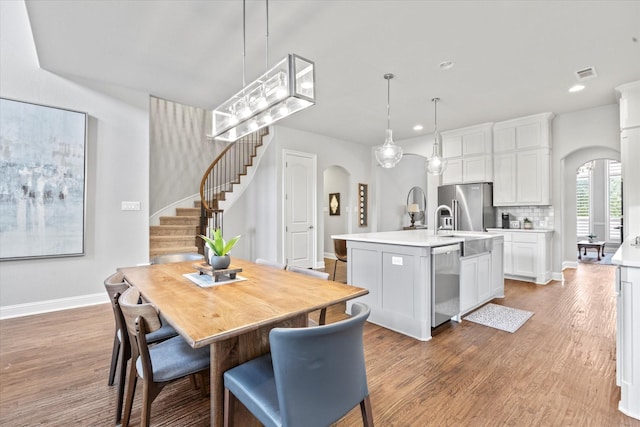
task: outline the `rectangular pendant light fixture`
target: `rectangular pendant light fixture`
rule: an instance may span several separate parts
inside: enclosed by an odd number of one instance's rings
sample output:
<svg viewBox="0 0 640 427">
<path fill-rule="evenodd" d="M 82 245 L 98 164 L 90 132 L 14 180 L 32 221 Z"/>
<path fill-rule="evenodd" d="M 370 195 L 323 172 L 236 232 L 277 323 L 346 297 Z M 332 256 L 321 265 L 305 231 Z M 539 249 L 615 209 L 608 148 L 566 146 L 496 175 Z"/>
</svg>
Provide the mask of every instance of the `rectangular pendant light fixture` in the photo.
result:
<svg viewBox="0 0 640 427">
<path fill-rule="evenodd" d="M 232 142 L 290 115 L 315 104 L 315 72 L 314 63 L 295 54 L 288 54 L 284 59 L 222 104 L 212 112 L 212 132 L 210 137 L 222 141 Z"/>
</svg>

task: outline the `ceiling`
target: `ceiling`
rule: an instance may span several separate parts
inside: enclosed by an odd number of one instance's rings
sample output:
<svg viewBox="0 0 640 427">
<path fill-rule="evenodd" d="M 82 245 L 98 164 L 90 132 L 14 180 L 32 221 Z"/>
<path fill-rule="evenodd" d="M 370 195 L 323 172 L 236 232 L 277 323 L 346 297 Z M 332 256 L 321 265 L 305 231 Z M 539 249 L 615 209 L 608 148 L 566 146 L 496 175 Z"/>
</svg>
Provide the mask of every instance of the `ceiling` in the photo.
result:
<svg viewBox="0 0 640 427">
<path fill-rule="evenodd" d="M 387 123 L 387 83 L 383 76 L 386 72 L 397 75 L 391 82 L 391 124 L 396 141 L 432 133 L 434 124 L 433 96 L 442 98 L 438 108 L 438 127 L 440 131 L 549 111 L 557 114 L 616 103 L 615 86 L 640 79 L 640 1 L 384 1 L 270 0 L 269 9 L 268 63 L 272 65 L 288 53 L 295 53 L 316 62 L 317 104 L 279 123 L 283 125 L 367 145 L 381 145 Z M 27 7 L 41 67 L 57 74 L 124 86 L 176 102 L 212 109 L 242 88 L 243 21 L 241 0 L 173 1 L 26 0 Z M 246 82 L 250 82 L 267 70 L 265 0 L 248 0 L 246 6 Z M 594 66 L 598 76 L 585 81 L 586 90 L 569 94 L 568 89 L 576 80 L 575 71 Z M 447 59 L 456 63 L 451 70 L 441 70 L 438 65 Z M 419 122 L 425 127 L 420 133 L 411 129 Z"/>
</svg>

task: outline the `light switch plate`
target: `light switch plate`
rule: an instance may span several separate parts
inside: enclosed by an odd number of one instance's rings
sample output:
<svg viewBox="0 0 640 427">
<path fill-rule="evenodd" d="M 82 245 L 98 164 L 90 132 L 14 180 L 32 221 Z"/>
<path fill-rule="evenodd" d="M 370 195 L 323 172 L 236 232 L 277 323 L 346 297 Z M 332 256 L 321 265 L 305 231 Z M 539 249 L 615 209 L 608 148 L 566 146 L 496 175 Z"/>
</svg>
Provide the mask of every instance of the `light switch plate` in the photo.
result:
<svg viewBox="0 0 640 427">
<path fill-rule="evenodd" d="M 121 204 L 121 210 L 126 211 L 139 211 L 140 209 L 140 201 L 122 201 Z"/>
<path fill-rule="evenodd" d="M 396 265 L 401 266 L 403 265 L 403 258 L 398 256 L 392 256 L 391 261 L 392 261 L 392 265 Z"/>
</svg>

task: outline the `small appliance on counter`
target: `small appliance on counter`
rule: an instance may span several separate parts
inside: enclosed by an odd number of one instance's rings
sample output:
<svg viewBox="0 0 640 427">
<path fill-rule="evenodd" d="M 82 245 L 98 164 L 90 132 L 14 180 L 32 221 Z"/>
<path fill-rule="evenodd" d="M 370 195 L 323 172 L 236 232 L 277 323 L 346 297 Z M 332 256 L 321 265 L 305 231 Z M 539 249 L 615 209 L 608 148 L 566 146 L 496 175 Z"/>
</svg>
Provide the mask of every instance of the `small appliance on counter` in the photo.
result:
<svg viewBox="0 0 640 427">
<path fill-rule="evenodd" d="M 502 216 L 502 228 L 505 229 L 509 229 L 510 227 L 510 217 L 508 213 L 503 213 Z"/>
<path fill-rule="evenodd" d="M 518 220 L 513 220 L 509 222 L 510 227 L 508 228 L 515 229 L 520 229 L 521 227 L 520 221 Z"/>
</svg>

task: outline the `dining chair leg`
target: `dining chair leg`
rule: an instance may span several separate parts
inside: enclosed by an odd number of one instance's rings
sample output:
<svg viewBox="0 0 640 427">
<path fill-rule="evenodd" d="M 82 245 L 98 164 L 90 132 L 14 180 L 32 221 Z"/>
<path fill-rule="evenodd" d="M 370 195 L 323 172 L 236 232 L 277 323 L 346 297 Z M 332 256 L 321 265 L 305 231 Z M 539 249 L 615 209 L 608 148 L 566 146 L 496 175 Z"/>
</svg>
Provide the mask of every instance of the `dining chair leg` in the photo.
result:
<svg viewBox="0 0 640 427">
<path fill-rule="evenodd" d="M 336 269 L 338 261 L 337 258 L 334 263 L 333 282 L 334 280 L 335 282 L 336 273 Z"/>
<path fill-rule="evenodd" d="M 321 325 L 325 325 L 326 323 L 326 318 L 327 308 L 325 307 L 323 308 L 322 308 L 320 312 L 318 324 Z"/>
<path fill-rule="evenodd" d="M 366 396 L 360 403 L 360 405 L 364 427 L 374 427 L 374 423 L 373 418 L 372 409 L 369 396 Z"/>
<path fill-rule="evenodd" d="M 114 385 L 115 374 L 118 362 L 118 358 L 120 351 L 120 341 L 117 335 L 114 333 L 114 340 L 112 352 L 111 363 L 108 382 L 109 387 Z"/>
<path fill-rule="evenodd" d="M 140 427 L 149 427 L 150 423 L 151 401 L 153 400 L 150 396 L 150 389 L 148 381 L 143 381 L 143 392 L 141 414 L 141 420 Z"/>
<path fill-rule="evenodd" d="M 224 427 L 229 427 L 233 426 L 234 422 L 233 417 L 234 419 L 234 401 L 233 403 L 234 398 L 226 387 L 224 390 L 224 396 L 223 419 L 223 423 Z"/>
<path fill-rule="evenodd" d="M 122 414 L 124 398 L 125 390 L 126 374 L 128 358 L 124 354 L 125 351 L 124 346 L 121 346 L 121 351 L 119 357 L 120 362 L 119 363 L 120 367 L 119 371 L 117 388 L 118 387 L 117 393 L 116 412 L 116 424 L 119 424 L 122 418 Z"/>
<path fill-rule="evenodd" d="M 129 378 L 127 386 L 126 395 L 125 411 L 122 420 L 122 427 L 128 427 L 130 420 L 135 392 L 137 380 L 136 366 L 132 359 L 131 367 L 129 370 Z"/>
</svg>

